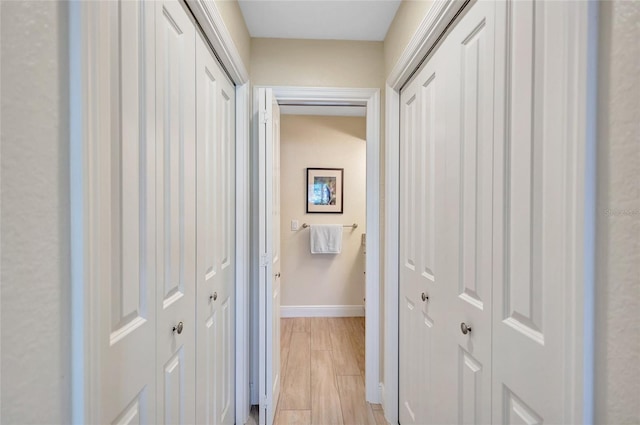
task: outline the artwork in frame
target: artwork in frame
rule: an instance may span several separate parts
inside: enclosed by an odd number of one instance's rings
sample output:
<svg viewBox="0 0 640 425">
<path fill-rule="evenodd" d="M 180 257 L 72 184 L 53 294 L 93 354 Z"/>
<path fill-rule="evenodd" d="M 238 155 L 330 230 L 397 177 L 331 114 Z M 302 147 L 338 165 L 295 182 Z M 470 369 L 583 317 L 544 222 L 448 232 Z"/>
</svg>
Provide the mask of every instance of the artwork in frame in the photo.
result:
<svg viewBox="0 0 640 425">
<path fill-rule="evenodd" d="M 339 214 L 343 213 L 343 174 L 344 170 L 341 168 L 307 168 L 307 180 L 306 213 L 335 213 Z"/>
</svg>

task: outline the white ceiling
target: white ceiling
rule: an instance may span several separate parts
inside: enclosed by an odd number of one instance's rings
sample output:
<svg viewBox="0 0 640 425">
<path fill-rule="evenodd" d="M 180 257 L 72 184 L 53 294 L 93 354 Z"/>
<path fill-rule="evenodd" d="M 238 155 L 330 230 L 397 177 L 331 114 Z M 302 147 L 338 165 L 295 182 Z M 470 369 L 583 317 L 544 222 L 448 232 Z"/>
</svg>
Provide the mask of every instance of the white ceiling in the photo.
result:
<svg viewBox="0 0 640 425">
<path fill-rule="evenodd" d="M 239 0 L 239 4 L 251 36 L 258 38 L 330 39 L 335 40 L 359 40 L 380 41 L 384 40 L 388 29 L 400 4 L 400 0 L 287 0 L 283 1 L 263 0 Z"/>
</svg>

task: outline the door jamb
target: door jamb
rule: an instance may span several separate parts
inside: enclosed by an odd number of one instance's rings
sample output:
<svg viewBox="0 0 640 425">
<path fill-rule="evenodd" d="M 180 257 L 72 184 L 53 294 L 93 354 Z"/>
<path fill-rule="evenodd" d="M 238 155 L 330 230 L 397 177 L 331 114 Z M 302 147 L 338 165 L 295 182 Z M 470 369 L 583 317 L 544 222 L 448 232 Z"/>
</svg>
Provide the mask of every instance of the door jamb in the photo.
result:
<svg viewBox="0 0 640 425">
<path fill-rule="evenodd" d="M 380 202 L 380 90 L 376 88 L 281 87 L 265 86 L 254 86 L 254 96 L 258 88 L 272 88 L 274 96 L 279 102 L 294 103 L 300 105 L 333 105 L 362 106 L 366 107 L 366 139 L 367 144 L 366 173 L 366 217 L 367 229 L 366 248 L 367 256 L 374 260 L 366 262 L 366 295 L 365 307 L 366 311 L 365 352 L 365 390 L 367 402 L 376 403 L 380 402 L 380 313 Z M 258 113 L 257 108 L 253 114 Z"/>
</svg>

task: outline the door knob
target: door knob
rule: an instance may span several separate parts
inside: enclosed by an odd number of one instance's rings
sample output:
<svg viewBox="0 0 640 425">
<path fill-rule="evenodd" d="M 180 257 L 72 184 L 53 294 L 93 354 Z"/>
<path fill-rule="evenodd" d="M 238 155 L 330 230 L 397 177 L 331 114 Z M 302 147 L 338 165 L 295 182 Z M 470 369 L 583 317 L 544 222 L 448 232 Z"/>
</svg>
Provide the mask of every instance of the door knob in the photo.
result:
<svg viewBox="0 0 640 425">
<path fill-rule="evenodd" d="M 460 326 L 461 332 L 465 335 L 471 332 L 472 330 L 473 329 L 469 326 L 467 326 L 463 321 Z"/>
<path fill-rule="evenodd" d="M 429 300 L 429 296 L 425 293 L 424 292 L 421 294 L 421 298 L 423 302 L 427 302 L 425 301 Z"/>
<path fill-rule="evenodd" d="M 175 334 L 176 331 L 178 334 L 181 334 L 183 330 L 183 322 L 179 322 L 176 327 L 175 325 L 172 330 Z"/>
<path fill-rule="evenodd" d="M 275 276 L 276 278 L 280 278 L 281 275 L 280 272 L 276 273 Z"/>
<path fill-rule="evenodd" d="M 218 297 L 217 292 L 215 292 L 211 295 L 210 296 L 210 300 L 216 301 Z"/>
</svg>

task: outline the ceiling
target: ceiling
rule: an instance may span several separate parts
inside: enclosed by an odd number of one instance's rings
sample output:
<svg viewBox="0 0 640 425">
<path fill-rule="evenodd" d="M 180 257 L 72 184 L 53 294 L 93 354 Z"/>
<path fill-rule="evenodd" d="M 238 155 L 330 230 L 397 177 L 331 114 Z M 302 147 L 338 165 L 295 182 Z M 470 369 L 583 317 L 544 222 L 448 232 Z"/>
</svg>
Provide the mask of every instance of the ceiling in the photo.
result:
<svg viewBox="0 0 640 425">
<path fill-rule="evenodd" d="M 276 38 L 350 40 L 383 41 L 390 25 L 400 4 L 400 0 L 288 0 L 284 1 L 262 0 L 239 0 L 240 7 L 251 36 L 258 38 Z"/>
</svg>

